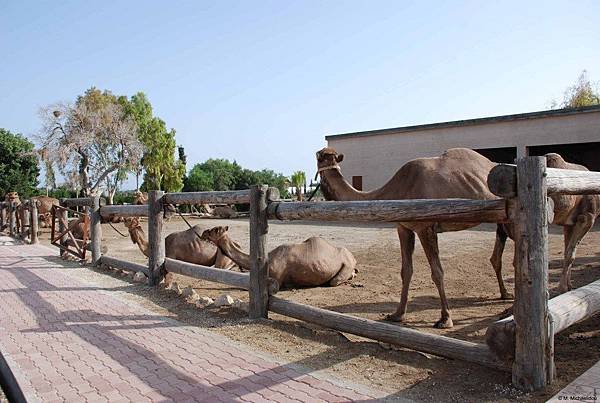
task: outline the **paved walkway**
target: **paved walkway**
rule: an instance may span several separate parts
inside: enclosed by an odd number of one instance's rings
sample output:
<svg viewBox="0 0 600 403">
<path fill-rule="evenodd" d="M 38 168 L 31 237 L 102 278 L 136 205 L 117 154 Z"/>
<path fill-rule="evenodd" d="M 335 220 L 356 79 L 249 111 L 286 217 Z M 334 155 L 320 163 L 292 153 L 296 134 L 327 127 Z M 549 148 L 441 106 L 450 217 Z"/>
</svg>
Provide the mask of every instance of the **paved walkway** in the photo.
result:
<svg viewBox="0 0 600 403">
<path fill-rule="evenodd" d="M 383 393 L 316 375 L 309 370 L 280 363 L 273 359 L 254 352 L 222 336 L 157 315 L 102 288 L 78 279 L 55 257 L 56 252 L 43 246 L 13 244 L 10 238 L 0 236 L 0 346 L 28 401 L 110 402 L 191 401 L 308 401 L 313 402 L 330 401 L 375 400 L 385 397 Z"/>
<path fill-rule="evenodd" d="M 600 402 L 600 361 L 593 366 L 548 401 L 549 402 L 569 401 L 590 402 Z"/>
</svg>

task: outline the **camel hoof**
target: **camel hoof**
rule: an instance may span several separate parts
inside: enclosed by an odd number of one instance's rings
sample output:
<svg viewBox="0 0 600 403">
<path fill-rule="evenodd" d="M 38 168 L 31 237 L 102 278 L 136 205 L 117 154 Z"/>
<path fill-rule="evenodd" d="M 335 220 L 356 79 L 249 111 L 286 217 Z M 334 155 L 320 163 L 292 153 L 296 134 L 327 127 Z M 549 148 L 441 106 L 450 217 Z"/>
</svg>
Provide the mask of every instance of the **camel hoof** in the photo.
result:
<svg viewBox="0 0 600 403">
<path fill-rule="evenodd" d="M 433 327 L 439 329 L 448 329 L 453 327 L 453 323 L 451 318 L 446 318 L 448 319 L 441 319 L 437 322 L 435 323 Z"/>
<path fill-rule="evenodd" d="M 405 322 L 405 315 L 403 314 L 393 313 L 395 314 L 390 314 L 386 315 L 384 319 L 387 321 L 396 322 Z"/>
</svg>

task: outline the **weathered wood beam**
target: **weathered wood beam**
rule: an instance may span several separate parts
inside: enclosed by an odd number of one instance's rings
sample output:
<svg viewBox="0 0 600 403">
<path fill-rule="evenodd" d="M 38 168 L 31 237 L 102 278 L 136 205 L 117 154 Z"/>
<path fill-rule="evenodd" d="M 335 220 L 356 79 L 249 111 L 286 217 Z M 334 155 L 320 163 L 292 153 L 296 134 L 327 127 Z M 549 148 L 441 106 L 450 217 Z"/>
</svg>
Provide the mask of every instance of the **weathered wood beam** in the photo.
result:
<svg viewBox="0 0 600 403">
<path fill-rule="evenodd" d="M 269 310 L 276 313 L 344 332 L 349 333 L 427 353 L 454 359 L 458 359 L 506 371 L 511 370 L 506 365 L 496 358 L 485 344 L 479 344 L 424 332 L 393 324 L 380 322 L 313 307 L 271 296 L 269 300 Z"/>
<path fill-rule="evenodd" d="M 30 242 L 31 244 L 35 244 L 39 243 L 38 235 L 39 227 L 39 218 L 38 209 L 39 201 L 34 199 L 30 199 L 30 219 L 31 223 Z"/>
<path fill-rule="evenodd" d="M 525 157 L 517 160 L 517 212 L 514 223 L 515 233 L 515 300 L 514 304 L 515 328 L 515 359 L 513 365 L 512 378 L 513 386 L 526 391 L 540 390 L 552 381 L 554 370 L 552 344 L 549 337 L 548 296 L 548 228 L 546 178 L 546 157 Z"/>
<path fill-rule="evenodd" d="M 103 255 L 98 259 L 99 264 L 103 264 L 111 267 L 123 270 L 134 272 L 141 272 L 150 278 L 148 267 L 137 263 L 132 262 L 105 255 Z"/>
<path fill-rule="evenodd" d="M 100 197 L 96 195 L 93 199 L 90 215 L 91 222 L 90 225 L 91 249 L 92 255 L 92 265 L 96 266 L 99 264 L 101 255 L 102 229 L 101 223 L 100 206 Z"/>
<path fill-rule="evenodd" d="M 172 204 L 246 204 L 250 203 L 250 189 L 245 190 L 225 191 L 188 192 L 174 193 L 165 193 L 165 203 Z M 269 187 L 267 194 L 267 200 L 272 201 L 279 200 L 279 190 L 274 187 Z"/>
<path fill-rule="evenodd" d="M 102 218 L 106 220 L 115 217 L 148 217 L 148 205 L 109 205 L 100 207 L 99 211 Z"/>
<path fill-rule="evenodd" d="M 249 316 L 251 319 L 264 318 L 268 318 L 268 302 L 269 298 L 268 285 L 267 251 L 266 247 L 267 243 L 268 224 L 267 211 L 267 197 L 268 187 L 265 185 L 259 186 L 255 185 L 251 187 L 250 216 L 250 262 L 251 266 L 250 277 L 249 304 Z"/>
<path fill-rule="evenodd" d="M 168 272 L 179 274 L 195 278 L 229 285 L 243 289 L 249 289 L 249 275 L 246 273 L 235 272 L 223 269 L 204 266 L 168 258 L 165 258 L 165 270 Z"/>
<path fill-rule="evenodd" d="M 562 169 L 552 168 L 546 168 L 547 193 L 552 194 L 600 194 L 600 172 Z M 500 197 L 509 198 L 516 197 L 517 191 L 517 187 L 516 166 L 509 164 L 500 164 L 492 169 L 488 176 L 488 186 L 491 192 Z"/>
<path fill-rule="evenodd" d="M 158 285 L 162 279 L 163 273 L 163 268 L 165 260 L 165 245 L 163 231 L 164 207 L 164 192 L 158 190 L 154 191 L 150 191 L 148 197 L 148 205 L 138 206 L 147 210 L 148 218 L 148 233 L 149 255 L 149 273 L 150 271 L 149 282 L 150 285 Z"/>
<path fill-rule="evenodd" d="M 341 221 L 385 222 L 406 222 L 410 221 L 431 222 L 508 222 L 506 201 L 501 199 L 491 200 L 445 199 L 414 199 L 412 200 L 351 201 L 305 202 L 274 202 L 269 204 L 268 211 L 269 218 L 283 220 L 308 220 Z"/>
<path fill-rule="evenodd" d="M 600 279 L 590 284 L 557 296 L 549 300 L 548 305 L 549 314 L 552 320 L 553 328 L 552 336 L 553 336 L 573 325 L 589 318 L 600 312 Z M 491 324 L 486 331 L 486 343 L 494 353 L 504 360 L 509 361 L 514 360 L 515 348 L 515 324 L 513 315 Z"/>
</svg>

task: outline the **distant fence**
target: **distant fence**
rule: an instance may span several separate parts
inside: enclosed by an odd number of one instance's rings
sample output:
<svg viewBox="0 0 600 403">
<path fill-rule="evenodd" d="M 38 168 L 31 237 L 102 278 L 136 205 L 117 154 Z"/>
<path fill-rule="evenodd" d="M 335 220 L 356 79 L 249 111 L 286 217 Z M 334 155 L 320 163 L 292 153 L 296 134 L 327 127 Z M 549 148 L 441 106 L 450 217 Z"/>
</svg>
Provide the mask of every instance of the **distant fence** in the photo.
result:
<svg viewBox="0 0 600 403">
<path fill-rule="evenodd" d="M 547 193 L 585 194 L 600 193 L 600 172 L 570 171 L 546 168 L 544 157 L 526 157 L 518 160 L 517 165 L 500 165 L 491 172 L 488 180 L 490 189 L 502 199 L 492 200 L 466 200 L 462 199 L 325 202 L 282 202 L 277 189 L 254 185 L 250 190 L 219 192 L 165 193 L 161 191 L 149 192 L 148 206 L 100 206 L 99 197 L 83 199 L 65 199 L 60 202 L 65 206 L 88 206 L 91 216 L 90 234 L 93 265 L 106 264 L 116 268 L 147 274 L 150 285 L 158 285 L 165 271 L 229 285 L 249 290 L 249 318 L 266 318 L 270 311 L 341 331 L 441 356 L 468 361 L 494 368 L 512 372 L 514 385 L 525 390 L 537 390 L 552 382 L 555 376 L 553 356 L 555 333 L 600 311 L 599 282 L 564 294 L 548 302 L 548 223 L 552 213 Z M 488 330 L 486 343 L 473 343 L 449 337 L 427 333 L 392 324 L 379 322 L 314 307 L 270 295 L 267 267 L 268 219 L 296 220 L 386 222 L 472 222 L 511 223 L 515 230 L 515 291 L 514 316 L 493 324 Z M 166 258 L 163 232 L 163 212 L 166 204 L 197 204 L 201 203 L 250 204 L 250 273 L 238 273 Z M 149 262 L 147 266 L 101 254 L 101 221 L 118 216 L 148 216 Z"/>
</svg>

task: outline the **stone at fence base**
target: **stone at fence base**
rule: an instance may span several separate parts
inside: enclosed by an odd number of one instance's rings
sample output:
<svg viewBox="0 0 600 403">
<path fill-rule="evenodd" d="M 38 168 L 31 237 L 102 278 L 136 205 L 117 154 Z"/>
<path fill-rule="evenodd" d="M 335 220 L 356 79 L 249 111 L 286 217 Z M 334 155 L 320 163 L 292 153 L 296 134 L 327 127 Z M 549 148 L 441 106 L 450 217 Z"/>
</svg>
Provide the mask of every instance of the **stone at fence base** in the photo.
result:
<svg viewBox="0 0 600 403">
<path fill-rule="evenodd" d="M 225 294 L 222 294 L 215 300 L 214 305 L 218 307 L 225 306 L 230 306 L 234 303 L 234 299 L 229 295 Z"/>
<path fill-rule="evenodd" d="M 136 282 L 143 283 L 147 283 L 147 277 L 144 273 L 140 272 L 136 272 L 133 277 L 133 281 Z"/>
<path fill-rule="evenodd" d="M 203 296 L 204 297 L 200 297 L 196 302 L 196 306 L 199 308 L 204 308 L 213 304 L 215 304 L 214 303 L 213 299 L 209 297 Z"/>
</svg>

